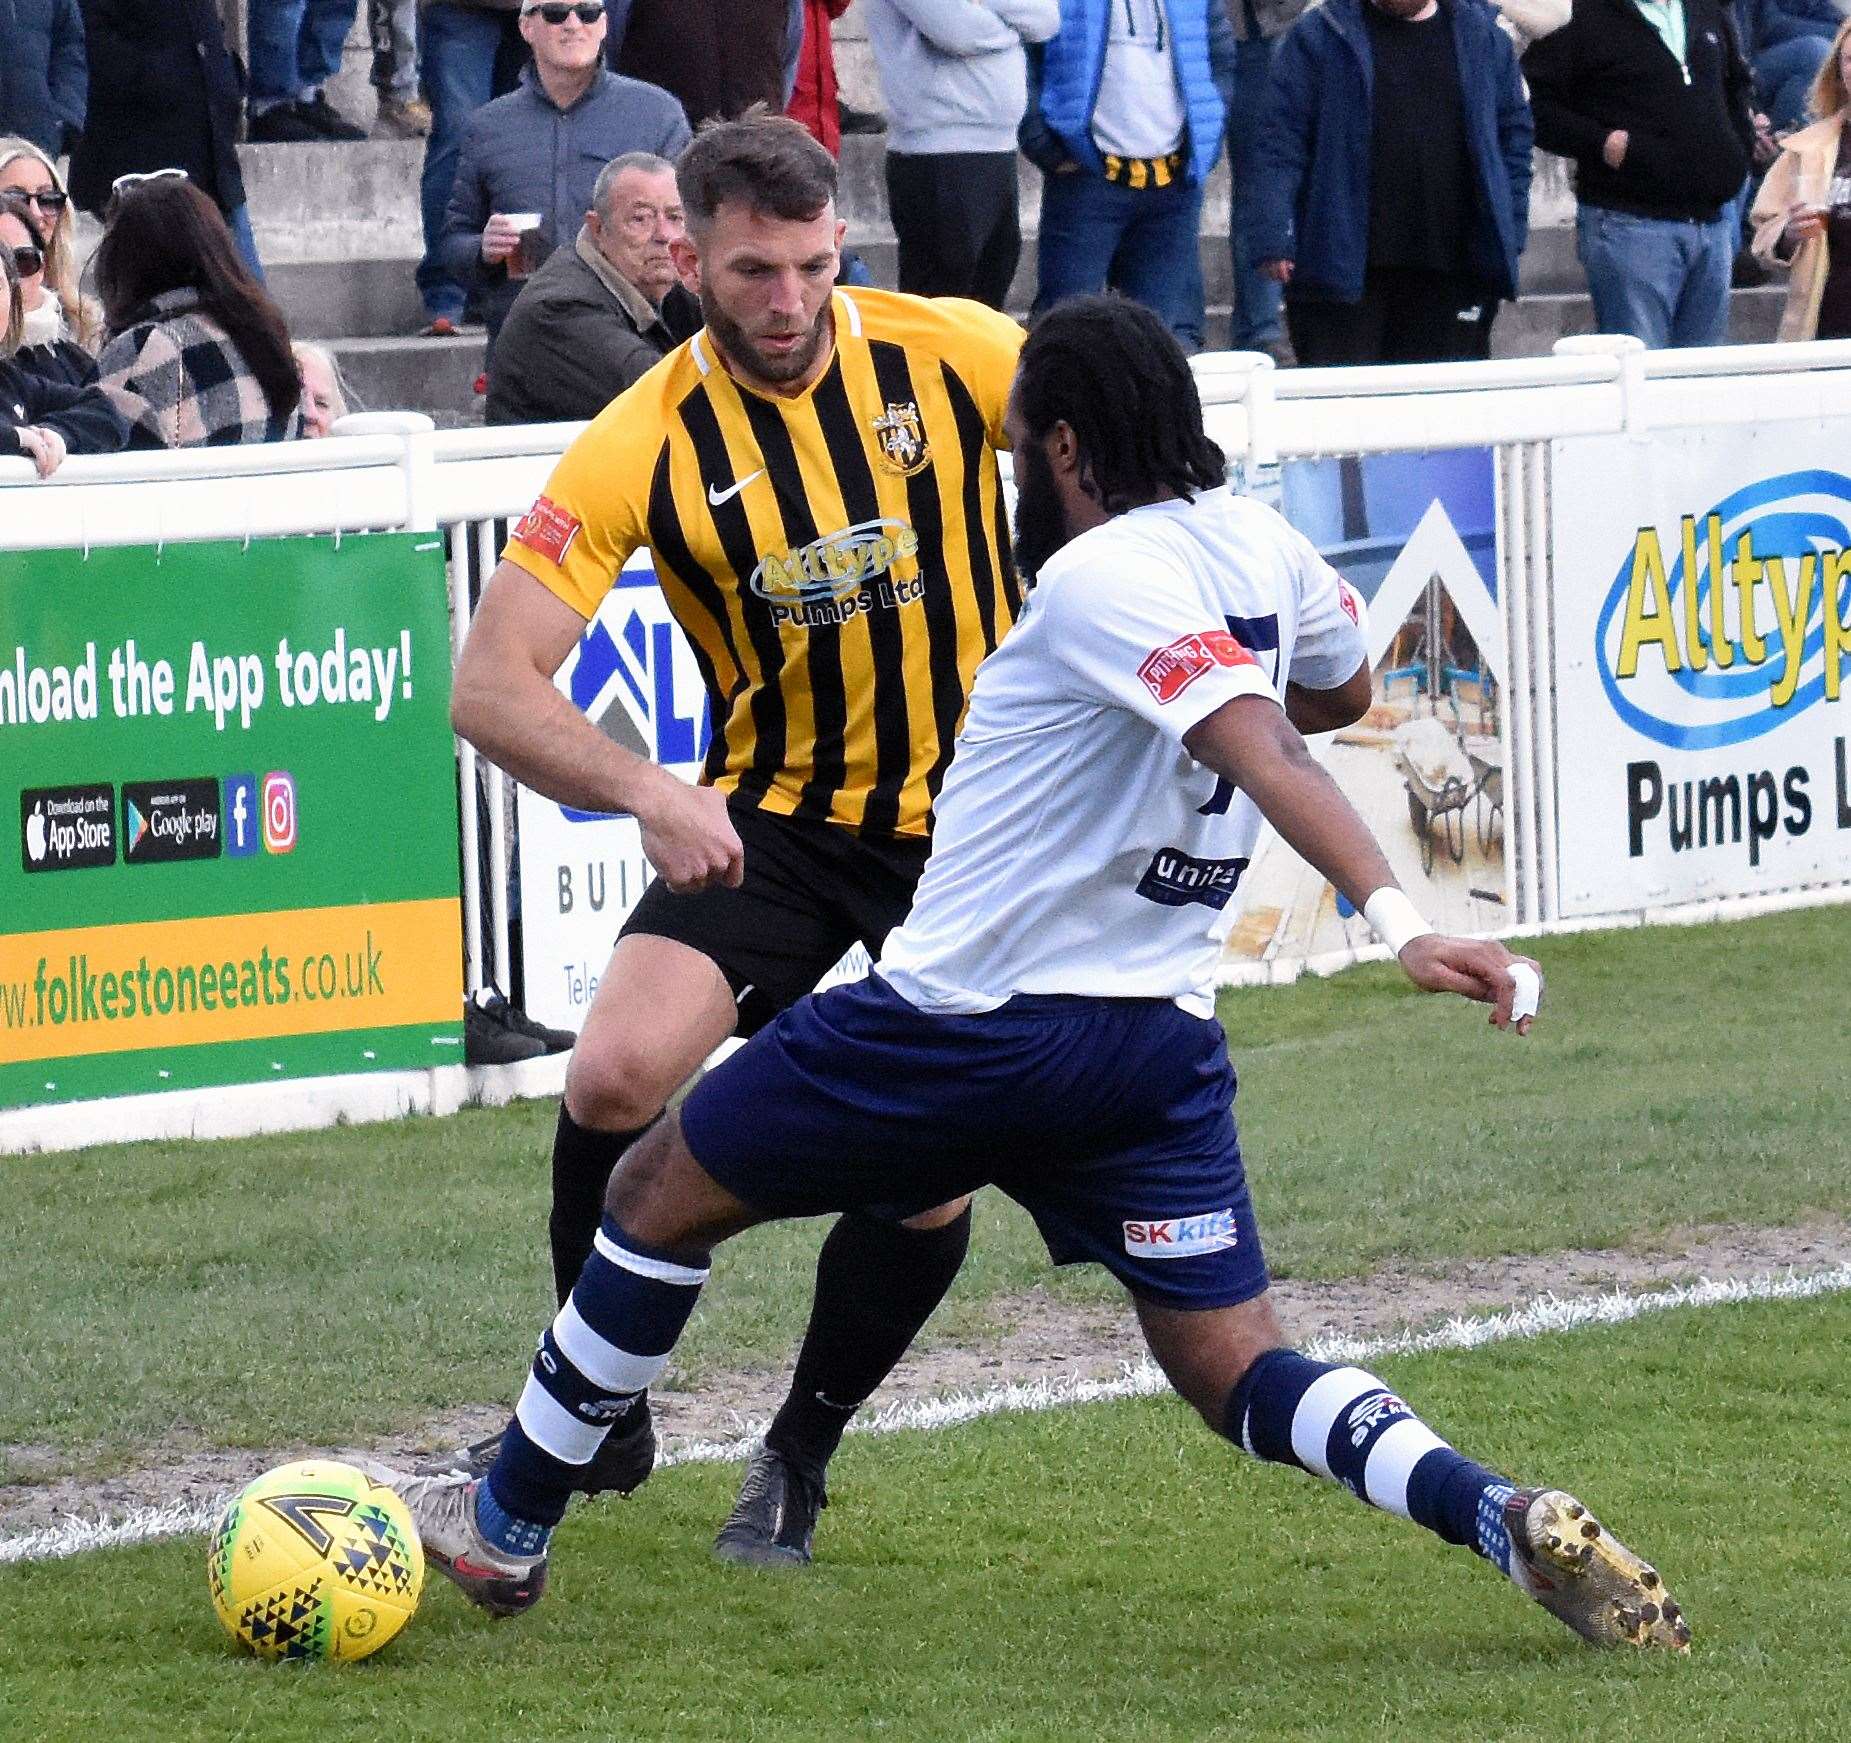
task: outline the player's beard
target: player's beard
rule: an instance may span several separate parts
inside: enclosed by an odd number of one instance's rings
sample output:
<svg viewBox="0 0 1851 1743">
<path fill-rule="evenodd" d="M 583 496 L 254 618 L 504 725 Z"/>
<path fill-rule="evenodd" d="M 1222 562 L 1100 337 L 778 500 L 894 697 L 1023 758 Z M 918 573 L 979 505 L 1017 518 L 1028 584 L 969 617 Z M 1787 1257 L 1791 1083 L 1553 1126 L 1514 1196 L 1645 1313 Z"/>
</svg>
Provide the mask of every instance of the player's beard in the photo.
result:
<svg viewBox="0 0 1851 1743">
<path fill-rule="evenodd" d="M 745 330 L 724 311 L 705 284 L 698 297 L 706 326 L 727 359 L 753 379 L 774 387 L 801 380 L 814 365 L 819 351 L 828 338 L 829 304 L 825 302 L 805 340 L 785 354 L 773 355 L 762 352 Z"/>
<path fill-rule="evenodd" d="M 1048 559 L 1062 547 L 1071 536 L 1064 517 L 1049 458 L 1042 446 L 1032 441 L 1013 455 L 1016 492 L 1014 551 L 1017 564 L 1025 579 L 1031 582 Z"/>
</svg>

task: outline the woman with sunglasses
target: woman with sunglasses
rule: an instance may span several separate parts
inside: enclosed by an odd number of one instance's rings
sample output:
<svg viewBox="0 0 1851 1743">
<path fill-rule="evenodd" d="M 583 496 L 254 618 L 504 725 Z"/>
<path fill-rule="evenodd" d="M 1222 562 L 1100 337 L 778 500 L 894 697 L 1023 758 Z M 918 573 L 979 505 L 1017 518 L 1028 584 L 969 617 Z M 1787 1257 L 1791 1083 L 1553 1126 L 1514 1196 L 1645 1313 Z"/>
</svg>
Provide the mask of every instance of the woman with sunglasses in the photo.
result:
<svg viewBox="0 0 1851 1743">
<path fill-rule="evenodd" d="M 95 357 L 70 336 L 61 307 L 47 285 L 47 254 L 33 226 L 31 208 L 12 194 L 0 194 L 0 250 L 10 255 L 21 289 L 24 320 L 15 361 L 19 367 L 69 386 L 87 386 L 97 378 Z"/>
<path fill-rule="evenodd" d="M 246 268 L 217 205 L 183 174 L 119 179 L 108 226 L 92 262 L 110 336 L 99 360 L 100 382 L 130 423 L 133 447 L 187 447 L 243 444 L 288 439 L 300 435 L 300 384 L 283 315 Z"/>
<path fill-rule="evenodd" d="M 0 458 L 23 457 L 32 461 L 41 478 L 51 476 L 68 454 L 110 454 L 127 446 L 129 431 L 125 420 L 99 387 L 65 385 L 19 366 L 18 354 L 25 318 L 21 283 L 12 248 L 0 248 Z"/>
<path fill-rule="evenodd" d="M 102 321 L 99 306 L 79 292 L 79 265 L 76 252 L 74 207 L 51 159 L 33 143 L 21 137 L 0 138 L 0 193 L 12 194 L 28 205 L 38 242 L 45 252 L 44 286 L 61 312 L 65 335 L 92 352 L 102 343 Z"/>
</svg>

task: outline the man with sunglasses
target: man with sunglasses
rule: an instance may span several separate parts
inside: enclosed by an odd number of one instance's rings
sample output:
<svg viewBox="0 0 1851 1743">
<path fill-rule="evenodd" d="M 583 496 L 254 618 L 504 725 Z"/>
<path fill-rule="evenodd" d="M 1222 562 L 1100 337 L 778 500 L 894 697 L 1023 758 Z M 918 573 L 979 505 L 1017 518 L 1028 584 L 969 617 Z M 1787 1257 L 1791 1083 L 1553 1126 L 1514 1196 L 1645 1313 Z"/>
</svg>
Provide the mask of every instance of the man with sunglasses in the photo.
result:
<svg viewBox="0 0 1851 1743">
<path fill-rule="evenodd" d="M 538 212 L 542 255 L 572 243 L 582 216 L 591 207 L 595 181 L 602 167 L 623 154 L 641 151 L 672 160 L 691 137 L 682 105 L 658 87 L 610 72 L 603 64 L 608 8 L 598 0 L 526 0 L 520 13 L 519 32 L 533 54 L 515 90 L 477 110 L 466 130 L 439 252 L 440 264 L 459 281 L 479 286 L 491 345 L 522 283 L 508 269 L 523 240 L 509 214 Z M 524 258 L 529 272 L 539 262 Z"/>
</svg>

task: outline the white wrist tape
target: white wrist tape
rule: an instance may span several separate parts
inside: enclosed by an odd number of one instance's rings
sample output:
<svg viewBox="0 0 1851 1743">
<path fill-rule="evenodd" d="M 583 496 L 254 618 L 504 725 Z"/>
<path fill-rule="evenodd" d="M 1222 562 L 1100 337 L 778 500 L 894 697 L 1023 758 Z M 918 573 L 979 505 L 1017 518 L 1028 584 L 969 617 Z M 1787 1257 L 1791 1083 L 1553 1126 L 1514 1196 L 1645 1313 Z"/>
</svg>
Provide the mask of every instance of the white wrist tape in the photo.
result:
<svg viewBox="0 0 1851 1743">
<path fill-rule="evenodd" d="M 1537 971 L 1527 963 L 1512 963 L 1506 971 L 1515 988 L 1511 1016 L 1513 1023 L 1537 1014 L 1542 993 L 1542 981 Z"/>
<path fill-rule="evenodd" d="M 1403 891 L 1393 886 L 1383 886 L 1367 898 L 1362 911 L 1378 938 L 1398 957 L 1403 948 L 1416 938 L 1430 934 L 1434 930 Z"/>
</svg>

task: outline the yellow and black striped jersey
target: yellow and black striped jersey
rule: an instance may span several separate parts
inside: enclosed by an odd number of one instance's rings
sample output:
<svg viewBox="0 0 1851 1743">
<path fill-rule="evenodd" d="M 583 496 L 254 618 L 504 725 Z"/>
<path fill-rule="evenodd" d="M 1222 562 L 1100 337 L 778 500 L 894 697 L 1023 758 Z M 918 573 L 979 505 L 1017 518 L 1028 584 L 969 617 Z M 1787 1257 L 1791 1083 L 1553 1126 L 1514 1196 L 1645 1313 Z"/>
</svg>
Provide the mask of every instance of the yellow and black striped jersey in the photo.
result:
<svg viewBox="0 0 1851 1743">
<path fill-rule="evenodd" d="M 669 604 L 692 646 L 713 702 L 714 735 L 702 777 L 771 812 L 839 822 L 873 835 L 923 835 L 978 664 L 1012 624 L 1020 605 L 996 460 L 1008 392 L 1024 333 L 1015 321 L 975 302 L 861 289 L 834 292 L 834 355 L 820 378 L 799 397 L 756 394 L 729 375 L 703 330 L 613 402 L 571 445 L 503 553 L 589 619 L 631 553 L 647 545 Z"/>
</svg>

